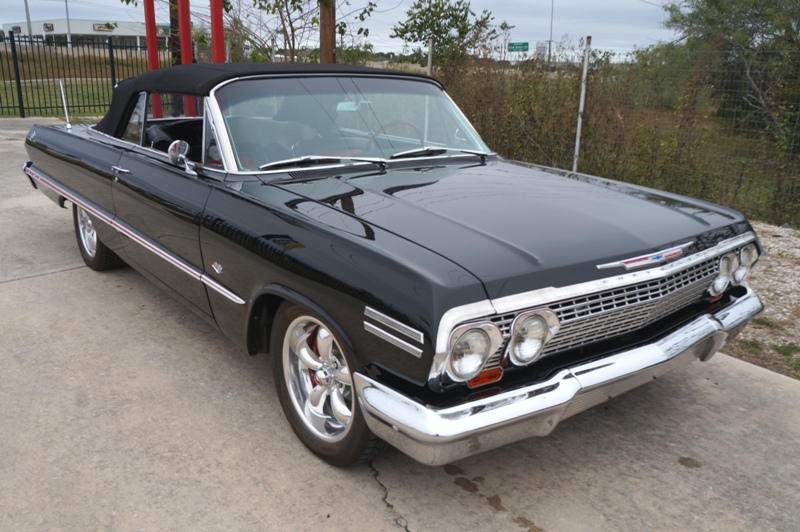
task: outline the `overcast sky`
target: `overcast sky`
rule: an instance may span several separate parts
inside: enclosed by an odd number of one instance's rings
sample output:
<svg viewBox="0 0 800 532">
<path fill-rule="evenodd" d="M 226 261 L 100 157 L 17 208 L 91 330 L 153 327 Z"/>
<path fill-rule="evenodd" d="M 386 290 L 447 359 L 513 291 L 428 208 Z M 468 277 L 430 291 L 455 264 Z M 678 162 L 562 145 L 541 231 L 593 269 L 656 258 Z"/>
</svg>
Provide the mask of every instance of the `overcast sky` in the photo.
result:
<svg viewBox="0 0 800 532">
<path fill-rule="evenodd" d="M 594 48 L 628 50 L 673 40 L 673 33 L 663 28 L 664 13 L 660 6 L 661 0 L 551 0 L 525 0 L 471 0 L 472 10 L 479 14 L 484 8 L 492 11 L 496 23 L 506 20 L 516 27 L 511 31 L 512 41 L 529 42 L 532 52 L 536 42 L 549 40 L 551 5 L 553 6 L 553 41 L 559 41 L 566 35 L 574 43 L 586 35 L 592 35 Z M 377 0 L 377 11 L 366 24 L 370 31 L 370 40 L 378 51 L 397 51 L 403 46 L 401 41 L 389 38 L 392 25 L 405 18 L 413 0 Z M 127 7 L 119 0 L 67 0 L 70 18 L 109 21 L 143 21 L 143 6 Z M 28 0 L 31 21 L 66 18 L 65 0 Z M 0 0 L 0 23 L 25 22 L 25 0 Z M 167 23 L 167 0 L 156 0 L 156 13 L 158 22 Z M 208 0 L 190 0 L 193 11 L 208 13 Z M 351 0 L 352 5 L 359 5 L 358 0 Z M 250 4 L 252 0 L 241 0 Z"/>
</svg>

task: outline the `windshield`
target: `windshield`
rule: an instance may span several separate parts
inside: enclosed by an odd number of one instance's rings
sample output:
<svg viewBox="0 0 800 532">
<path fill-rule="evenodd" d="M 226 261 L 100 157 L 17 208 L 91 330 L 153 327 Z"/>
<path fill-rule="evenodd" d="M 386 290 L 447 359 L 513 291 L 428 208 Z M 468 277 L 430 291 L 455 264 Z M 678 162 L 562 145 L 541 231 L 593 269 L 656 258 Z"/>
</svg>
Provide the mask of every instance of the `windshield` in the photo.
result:
<svg viewBox="0 0 800 532">
<path fill-rule="evenodd" d="M 310 156 L 326 156 L 345 160 L 349 158 L 375 158 L 388 159 L 397 154 L 416 151 L 420 156 L 440 154 L 445 151 L 431 148 L 488 152 L 487 147 L 460 111 L 436 85 L 423 81 L 370 77 L 303 77 L 238 80 L 222 87 L 214 94 L 221 109 L 239 170 L 256 170 L 272 163 Z"/>
</svg>

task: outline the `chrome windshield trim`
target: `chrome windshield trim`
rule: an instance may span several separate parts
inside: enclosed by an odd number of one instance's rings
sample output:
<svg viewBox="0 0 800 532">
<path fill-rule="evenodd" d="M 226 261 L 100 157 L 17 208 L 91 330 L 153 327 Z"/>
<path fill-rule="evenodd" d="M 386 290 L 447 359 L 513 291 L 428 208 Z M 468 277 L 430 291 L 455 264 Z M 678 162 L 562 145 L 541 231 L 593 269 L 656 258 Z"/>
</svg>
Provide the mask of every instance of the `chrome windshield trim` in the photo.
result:
<svg viewBox="0 0 800 532">
<path fill-rule="evenodd" d="M 423 333 L 369 307 L 365 307 L 364 315 L 389 328 L 421 344 L 424 340 L 424 336 Z"/>
<path fill-rule="evenodd" d="M 554 301 L 574 298 L 593 293 L 645 282 L 662 278 L 756 240 L 756 235 L 751 231 L 742 234 L 719 243 L 714 247 L 654 268 L 562 287 L 550 287 L 490 300 L 486 300 L 450 309 L 441 317 L 436 335 L 435 356 L 430 375 L 439 374 L 443 368 L 442 359 L 446 357 L 448 341 L 453 328 L 465 321 L 483 318 L 494 315 L 504 314 L 545 305 Z"/>
<path fill-rule="evenodd" d="M 231 301 L 239 305 L 245 305 L 245 301 L 220 283 L 206 275 L 203 271 L 174 254 L 166 248 L 155 242 L 116 217 L 108 211 L 94 204 L 79 194 L 57 183 L 54 179 L 27 166 L 23 171 L 28 175 L 73 203 L 78 205 L 107 224 L 159 257 L 196 280 L 201 282 Z"/>
<path fill-rule="evenodd" d="M 215 131 L 216 135 L 216 140 L 218 141 L 224 169 L 230 173 L 240 173 L 237 166 L 233 149 L 221 110 L 212 92 L 212 96 L 204 98 L 206 107 L 210 115 L 211 120 L 211 124 Z"/>
</svg>

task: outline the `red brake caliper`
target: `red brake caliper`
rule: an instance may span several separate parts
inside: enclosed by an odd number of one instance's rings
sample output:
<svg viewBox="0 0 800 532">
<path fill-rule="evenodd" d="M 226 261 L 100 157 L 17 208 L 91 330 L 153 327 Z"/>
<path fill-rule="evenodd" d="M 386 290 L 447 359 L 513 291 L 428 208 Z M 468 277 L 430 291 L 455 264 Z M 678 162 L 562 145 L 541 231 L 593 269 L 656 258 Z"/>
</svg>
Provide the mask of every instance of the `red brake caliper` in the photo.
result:
<svg viewBox="0 0 800 532">
<path fill-rule="evenodd" d="M 314 387 L 322 385 L 322 383 L 318 377 L 313 369 L 308 369 L 309 373 L 311 382 Z M 317 346 L 317 335 L 318 327 L 313 336 L 313 340 L 310 344 L 311 349 L 313 353 L 317 355 L 318 358 L 321 358 Z"/>
</svg>

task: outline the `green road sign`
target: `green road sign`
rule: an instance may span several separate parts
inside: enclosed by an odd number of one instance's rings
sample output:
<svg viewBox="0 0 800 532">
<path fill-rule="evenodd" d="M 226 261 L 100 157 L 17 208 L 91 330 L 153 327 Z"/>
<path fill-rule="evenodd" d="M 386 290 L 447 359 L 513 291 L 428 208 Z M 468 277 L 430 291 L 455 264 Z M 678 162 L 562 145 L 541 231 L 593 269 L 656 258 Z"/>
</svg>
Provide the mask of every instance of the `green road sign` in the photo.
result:
<svg viewBox="0 0 800 532">
<path fill-rule="evenodd" d="M 510 42 L 508 45 L 508 52 L 529 52 L 529 42 Z"/>
</svg>

